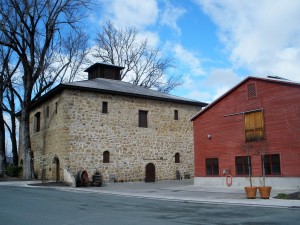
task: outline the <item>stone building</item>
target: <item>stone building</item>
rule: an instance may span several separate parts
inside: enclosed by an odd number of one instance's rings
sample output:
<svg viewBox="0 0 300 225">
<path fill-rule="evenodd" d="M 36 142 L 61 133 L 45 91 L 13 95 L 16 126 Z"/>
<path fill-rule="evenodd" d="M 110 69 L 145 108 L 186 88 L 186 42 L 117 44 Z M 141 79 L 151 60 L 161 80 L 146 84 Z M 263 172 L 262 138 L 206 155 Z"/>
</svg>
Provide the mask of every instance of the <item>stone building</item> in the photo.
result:
<svg viewBox="0 0 300 225">
<path fill-rule="evenodd" d="M 33 104 L 30 117 L 31 141 L 34 160 L 34 174 L 41 179 L 42 163 L 46 171 L 46 179 L 53 180 L 66 180 L 66 170 L 70 174 L 75 175 L 81 170 L 86 170 L 90 178 L 98 169 L 102 174 L 105 183 L 113 180 L 118 182 L 139 181 L 146 181 L 150 182 L 194 176 L 193 143 L 193 132 L 190 118 L 198 112 L 206 103 L 191 100 L 162 93 L 125 82 L 120 81 L 120 71 L 122 67 L 101 63 L 97 63 L 87 69 L 88 74 L 88 80 L 61 84 L 44 95 Z"/>
</svg>

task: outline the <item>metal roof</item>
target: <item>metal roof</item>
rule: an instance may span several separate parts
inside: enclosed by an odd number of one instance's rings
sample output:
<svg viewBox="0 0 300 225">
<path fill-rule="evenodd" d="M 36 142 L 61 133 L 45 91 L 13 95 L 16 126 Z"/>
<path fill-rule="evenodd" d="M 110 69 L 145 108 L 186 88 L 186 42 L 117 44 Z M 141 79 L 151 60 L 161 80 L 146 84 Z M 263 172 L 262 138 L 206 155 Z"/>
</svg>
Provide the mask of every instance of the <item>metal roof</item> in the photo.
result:
<svg viewBox="0 0 300 225">
<path fill-rule="evenodd" d="M 72 82 L 61 84 L 56 87 L 38 99 L 33 103 L 32 108 L 36 107 L 48 99 L 65 89 L 80 90 L 90 91 L 102 93 L 112 94 L 125 96 L 129 96 L 141 98 L 151 99 L 165 101 L 169 102 L 173 102 L 204 107 L 209 104 L 202 102 L 189 99 L 168 94 L 146 88 L 137 85 L 122 81 L 102 78 L 96 78 L 96 79 L 80 81 Z"/>
<path fill-rule="evenodd" d="M 86 69 L 85 68 L 84 72 L 88 72 L 96 67 L 100 66 L 104 66 L 108 67 L 107 66 L 119 69 L 120 70 L 124 69 L 126 67 L 117 66 L 113 64 L 102 62 L 100 63 L 96 63 L 92 65 Z"/>
<path fill-rule="evenodd" d="M 69 87 L 74 87 L 87 89 L 96 91 L 105 92 L 109 92 L 117 94 L 134 96 L 141 97 L 158 99 L 162 100 L 173 101 L 192 104 L 197 105 L 205 106 L 208 104 L 201 102 L 192 100 L 185 98 L 172 95 L 164 93 L 154 90 L 146 88 L 127 82 L 121 81 L 102 78 L 96 78 L 96 79 L 81 81 L 66 83 L 62 85 Z"/>
</svg>

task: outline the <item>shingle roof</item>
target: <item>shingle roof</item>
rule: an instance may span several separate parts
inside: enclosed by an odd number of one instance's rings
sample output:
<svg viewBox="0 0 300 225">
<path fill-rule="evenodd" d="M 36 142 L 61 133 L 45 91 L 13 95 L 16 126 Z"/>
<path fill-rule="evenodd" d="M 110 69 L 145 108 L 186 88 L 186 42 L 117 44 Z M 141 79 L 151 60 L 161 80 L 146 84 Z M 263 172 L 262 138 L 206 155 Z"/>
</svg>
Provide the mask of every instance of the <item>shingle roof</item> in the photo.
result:
<svg viewBox="0 0 300 225">
<path fill-rule="evenodd" d="M 150 99 L 173 102 L 204 107 L 209 104 L 203 102 L 197 101 L 160 92 L 146 88 L 126 82 L 117 80 L 106 79 L 102 78 L 96 78 L 96 79 L 80 81 L 67 83 L 58 85 L 57 87 L 53 89 L 43 96 L 38 99 L 32 106 L 35 107 L 54 95 L 64 89 L 83 90 L 104 93 L 136 97 Z"/>
</svg>

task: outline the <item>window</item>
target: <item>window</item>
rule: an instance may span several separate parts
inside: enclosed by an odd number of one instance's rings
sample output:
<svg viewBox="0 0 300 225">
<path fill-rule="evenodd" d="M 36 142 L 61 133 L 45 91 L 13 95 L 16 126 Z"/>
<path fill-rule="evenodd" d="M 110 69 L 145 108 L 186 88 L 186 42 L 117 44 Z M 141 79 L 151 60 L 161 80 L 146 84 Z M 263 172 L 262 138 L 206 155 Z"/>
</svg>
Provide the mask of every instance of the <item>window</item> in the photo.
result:
<svg viewBox="0 0 300 225">
<path fill-rule="evenodd" d="M 280 162 L 280 158 L 279 154 L 267 154 L 262 157 L 262 160 L 264 160 L 264 165 L 265 175 L 280 175 L 281 173 Z"/>
<path fill-rule="evenodd" d="M 46 118 L 49 118 L 49 106 L 47 106 L 46 109 Z"/>
<path fill-rule="evenodd" d="M 55 102 L 55 114 L 57 114 L 58 110 L 58 102 Z"/>
<path fill-rule="evenodd" d="M 34 131 L 35 129 L 35 132 L 39 132 L 40 130 L 40 112 L 37 112 L 34 116 L 34 121 L 35 127 Z"/>
<path fill-rule="evenodd" d="M 247 87 L 248 98 L 253 98 L 257 96 L 256 87 L 255 83 L 251 83 L 253 84 L 249 84 Z"/>
<path fill-rule="evenodd" d="M 109 163 L 110 159 L 110 155 L 109 151 L 104 151 L 103 154 L 103 163 Z"/>
<path fill-rule="evenodd" d="M 245 141 L 247 142 L 263 140 L 265 139 L 264 119 L 262 110 L 261 110 L 259 111 L 258 111 L 247 113 L 244 114 L 245 135 Z"/>
<path fill-rule="evenodd" d="M 249 175 L 249 166 L 250 164 L 250 172 L 251 170 L 251 157 L 249 156 L 238 156 L 239 157 L 235 157 L 236 173 L 236 175 Z M 248 163 L 248 157 L 249 157 L 249 165 Z"/>
<path fill-rule="evenodd" d="M 175 155 L 175 163 L 180 163 L 180 155 L 181 154 L 177 153 Z"/>
<path fill-rule="evenodd" d="M 143 127 L 147 128 L 148 127 L 147 118 L 148 111 L 139 110 L 139 127 Z"/>
<path fill-rule="evenodd" d="M 108 113 L 108 102 L 102 102 L 102 113 Z"/>
<path fill-rule="evenodd" d="M 219 167 L 218 158 L 210 158 L 206 159 L 206 175 L 209 176 L 218 176 L 219 174 Z"/>
<path fill-rule="evenodd" d="M 174 120 L 178 120 L 178 110 L 174 110 Z"/>
</svg>

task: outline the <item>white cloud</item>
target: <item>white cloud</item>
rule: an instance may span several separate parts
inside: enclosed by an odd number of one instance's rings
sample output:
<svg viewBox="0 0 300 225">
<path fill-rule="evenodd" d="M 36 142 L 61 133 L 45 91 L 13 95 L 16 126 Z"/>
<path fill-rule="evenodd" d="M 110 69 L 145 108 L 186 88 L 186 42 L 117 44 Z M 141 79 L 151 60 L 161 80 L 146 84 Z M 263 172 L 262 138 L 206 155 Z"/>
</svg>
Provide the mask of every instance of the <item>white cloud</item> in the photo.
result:
<svg viewBox="0 0 300 225">
<path fill-rule="evenodd" d="M 213 91 L 211 94 L 210 99 L 206 100 L 210 102 L 215 100 L 222 95 L 228 91 L 243 79 L 243 78 L 237 75 L 232 69 L 228 69 L 224 68 L 225 69 L 215 69 L 210 72 L 209 76 L 201 82 L 201 86 L 206 87 L 210 87 Z"/>
<path fill-rule="evenodd" d="M 125 26 L 133 26 L 138 28 L 142 28 L 149 25 L 155 24 L 158 18 L 158 11 L 159 13 L 158 6 L 156 0 L 149 0 L 145 1 L 137 0 L 100 0 L 104 9 L 103 11 L 104 15 L 104 19 L 108 19 L 112 21 L 116 26 L 124 27 Z"/>
<path fill-rule="evenodd" d="M 285 77 L 289 79 L 299 81 L 300 79 L 300 28 L 299 24 L 300 16 L 300 1 L 296 0 L 291 0 L 287 1 L 277 0 L 247 1 L 249 0 L 236 1 L 214 0 L 196 0 L 206 14 L 208 14 L 218 27 L 219 31 L 219 37 L 229 54 L 231 62 L 236 66 L 247 69 L 255 75 L 267 76 L 271 74 Z"/>
<path fill-rule="evenodd" d="M 173 48 L 174 56 L 178 61 L 181 65 L 180 66 L 181 68 L 191 72 L 193 76 L 198 75 L 203 75 L 204 73 L 199 57 L 194 53 L 186 49 L 181 45 L 180 44 L 176 44 Z M 170 45 L 170 43 L 167 44 Z"/>
<path fill-rule="evenodd" d="M 219 97 L 225 93 L 241 81 L 244 79 L 238 75 L 231 69 L 224 68 L 222 69 L 215 69 L 209 72 L 205 77 L 203 76 L 200 80 L 190 75 L 185 75 L 183 78 L 183 82 L 182 89 L 186 90 L 185 97 L 205 102 L 209 103 L 215 100 Z"/>
<path fill-rule="evenodd" d="M 147 39 L 149 46 L 154 47 L 156 48 L 159 44 L 160 43 L 160 39 L 158 34 L 153 32 L 141 31 L 143 32 L 139 32 L 136 37 L 137 42 L 142 42 L 146 40 Z"/>
<path fill-rule="evenodd" d="M 165 6 L 164 10 L 161 15 L 161 21 L 160 21 L 162 24 L 167 26 L 171 28 L 177 32 L 179 34 L 181 34 L 181 31 L 177 24 L 177 20 L 181 17 L 186 13 L 186 10 L 182 8 L 178 7 L 175 6 L 170 3 L 171 2 L 167 0 L 166 2 L 165 0 Z"/>
</svg>

